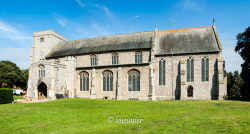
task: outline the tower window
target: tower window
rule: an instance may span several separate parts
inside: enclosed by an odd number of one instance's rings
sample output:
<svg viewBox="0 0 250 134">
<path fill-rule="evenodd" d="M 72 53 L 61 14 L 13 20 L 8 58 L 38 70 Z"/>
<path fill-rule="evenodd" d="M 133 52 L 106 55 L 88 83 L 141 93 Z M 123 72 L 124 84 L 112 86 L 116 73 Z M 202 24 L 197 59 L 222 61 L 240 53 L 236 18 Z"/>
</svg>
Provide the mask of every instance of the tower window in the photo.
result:
<svg viewBox="0 0 250 134">
<path fill-rule="evenodd" d="M 41 37 L 40 40 L 40 42 L 44 42 L 44 37 Z"/>
<path fill-rule="evenodd" d="M 39 70 L 38 74 L 40 79 L 41 78 L 45 77 L 45 69 L 44 65 L 39 65 L 38 69 L 39 67 L 38 71 Z"/>
</svg>

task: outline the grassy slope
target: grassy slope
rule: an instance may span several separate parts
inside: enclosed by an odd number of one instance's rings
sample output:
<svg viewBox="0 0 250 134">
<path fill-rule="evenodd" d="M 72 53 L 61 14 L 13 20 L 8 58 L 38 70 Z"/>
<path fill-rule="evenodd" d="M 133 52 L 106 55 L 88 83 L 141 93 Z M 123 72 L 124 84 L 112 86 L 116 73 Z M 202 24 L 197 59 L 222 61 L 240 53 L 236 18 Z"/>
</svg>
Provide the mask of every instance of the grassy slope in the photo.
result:
<svg viewBox="0 0 250 134">
<path fill-rule="evenodd" d="M 6 104 L 0 105 L 0 133 L 8 134 L 19 133 L 51 133 L 55 134 L 70 133 L 112 133 L 170 133 L 250 133 L 250 102 L 230 101 L 154 101 L 123 101 L 101 100 L 75 99 L 65 99 L 45 103 L 23 104 Z M 145 120 L 140 124 L 126 124 L 108 123 L 107 119 L 110 115 L 115 116 L 119 115 L 119 118 L 142 118 Z"/>
</svg>

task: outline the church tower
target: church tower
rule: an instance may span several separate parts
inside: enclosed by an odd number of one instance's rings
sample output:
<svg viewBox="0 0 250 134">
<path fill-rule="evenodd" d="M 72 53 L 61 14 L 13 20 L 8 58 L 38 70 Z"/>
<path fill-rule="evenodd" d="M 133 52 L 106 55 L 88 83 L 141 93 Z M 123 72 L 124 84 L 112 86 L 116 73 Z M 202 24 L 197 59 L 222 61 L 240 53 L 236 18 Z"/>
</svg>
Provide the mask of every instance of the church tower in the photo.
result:
<svg viewBox="0 0 250 134">
<path fill-rule="evenodd" d="M 50 50 L 54 48 L 58 43 L 62 41 L 66 41 L 66 38 L 63 36 L 51 30 L 47 30 L 47 31 L 34 32 L 33 35 L 33 42 L 31 55 L 30 60 L 31 60 L 30 62 L 31 64 L 41 61 L 39 60 L 44 60 L 46 55 L 50 52 Z"/>
<path fill-rule="evenodd" d="M 27 97 L 32 99 L 36 99 L 53 98 L 54 96 L 54 88 L 56 76 L 56 69 L 55 69 L 53 60 L 46 60 L 45 58 L 46 56 L 59 42 L 66 41 L 66 38 L 59 34 L 51 30 L 47 30 L 47 31 L 34 32 L 33 35 L 33 42 L 30 59 L 29 75 L 28 86 L 28 92 Z"/>
</svg>

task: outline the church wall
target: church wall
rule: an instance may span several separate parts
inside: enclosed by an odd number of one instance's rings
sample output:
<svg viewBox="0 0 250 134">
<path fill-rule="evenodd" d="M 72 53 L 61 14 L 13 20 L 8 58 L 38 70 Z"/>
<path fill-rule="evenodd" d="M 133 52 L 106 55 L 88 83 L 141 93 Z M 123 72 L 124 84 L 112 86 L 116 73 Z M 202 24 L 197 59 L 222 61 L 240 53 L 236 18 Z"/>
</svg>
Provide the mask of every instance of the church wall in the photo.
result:
<svg viewBox="0 0 250 134">
<path fill-rule="evenodd" d="M 91 73 L 92 70 L 90 69 L 86 70 L 78 70 L 77 69 L 76 74 L 75 78 L 76 76 L 76 80 L 75 82 L 76 86 L 75 86 L 76 88 L 76 92 L 75 90 L 76 94 L 75 97 L 80 98 L 90 98 L 91 81 L 92 78 Z M 89 75 L 89 91 L 80 91 L 80 73 L 82 72 L 87 72 Z"/>
<path fill-rule="evenodd" d="M 28 83 L 27 96 L 28 98 L 32 98 L 35 99 L 36 95 L 36 93 L 35 93 L 37 89 L 37 85 L 36 85 L 38 78 L 38 76 L 36 72 L 37 72 L 38 66 L 37 68 L 35 67 L 30 66 L 29 69 L 29 78 Z"/>
<path fill-rule="evenodd" d="M 149 68 L 148 66 L 145 66 L 141 67 L 130 67 L 122 68 L 121 75 L 122 73 L 121 80 L 122 80 L 121 85 L 121 93 L 122 99 L 127 100 L 130 98 L 139 98 L 139 100 L 148 100 L 149 90 Z M 135 69 L 139 71 L 140 73 L 140 91 L 128 91 L 128 73 L 131 69 Z"/>
<path fill-rule="evenodd" d="M 132 51 L 128 52 L 117 52 L 119 55 L 119 64 L 133 64 L 135 63 L 135 59 L 134 54 L 135 56 L 135 51 Z M 102 53 L 100 54 L 96 54 L 98 59 L 98 65 L 96 66 L 111 65 L 112 65 L 112 53 Z M 90 60 L 90 54 L 86 55 L 77 56 L 77 67 L 87 67 L 91 65 Z M 143 53 L 143 63 L 148 63 L 149 59 L 149 51 L 142 51 Z"/>
<path fill-rule="evenodd" d="M 140 100 L 148 100 L 149 84 L 149 68 L 146 66 L 138 66 L 136 67 L 123 67 L 122 66 L 121 71 L 119 76 L 121 81 L 120 90 L 122 98 L 123 99 L 127 100 L 131 98 L 136 98 Z M 118 68 L 111 68 L 107 69 L 98 69 L 94 70 L 96 71 L 95 79 L 96 83 L 94 83 L 95 87 L 96 98 L 99 99 L 103 99 L 104 97 L 108 97 L 108 99 L 115 99 L 116 97 L 116 93 L 117 87 L 116 82 L 118 78 L 117 75 Z M 140 91 L 128 91 L 128 73 L 131 69 L 135 69 L 139 71 L 140 71 L 140 83 L 141 81 L 140 87 Z M 103 72 L 107 70 L 112 71 L 113 75 L 113 91 L 103 91 Z M 78 70 L 77 73 L 77 80 L 76 93 L 76 97 L 85 98 L 89 98 L 90 96 L 90 91 L 80 91 L 80 80 L 79 73 L 83 71 L 85 71 L 89 73 L 89 80 L 91 80 L 91 75 L 90 75 L 92 70 Z M 88 84 L 91 85 L 91 84 L 92 83 Z"/>
<path fill-rule="evenodd" d="M 55 90 L 55 94 L 62 95 L 62 94 L 66 94 L 68 93 L 67 90 L 68 90 L 67 88 L 67 84 L 66 77 L 69 77 L 66 72 L 65 59 L 66 58 L 60 58 L 59 61 L 59 65 L 60 63 L 59 67 L 57 63 L 57 67 L 53 67 L 54 72 L 54 76 L 51 78 L 54 79 L 54 86 L 53 90 Z"/>
<path fill-rule="evenodd" d="M 216 62 L 217 54 L 205 54 L 201 55 L 197 55 L 175 56 L 168 56 L 156 57 L 155 62 L 155 79 L 156 95 L 157 99 L 178 99 L 180 96 L 180 90 L 187 90 L 188 86 L 192 85 L 194 89 L 193 99 L 212 99 L 211 94 L 214 98 L 217 94 L 217 81 Z M 178 68 L 180 61 L 182 58 L 186 60 L 190 57 L 194 58 L 194 82 L 189 82 L 185 81 L 185 82 L 184 89 L 180 89 L 180 73 Z M 201 79 L 201 59 L 205 57 L 209 57 L 209 79 L 208 83 L 207 81 L 203 82 Z M 166 83 L 164 86 L 160 86 L 159 83 L 159 61 L 163 58 L 166 62 Z M 185 63 L 185 70 L 186 68 L 186 61 Z M 186 74 L 185 75 L 185 79 L 186 81 Z M 186 69 L 185 72 L 186 73 Z"/>
<path fill-rule="evenodd" d="M 148 98 L 149 82 L 149 68 L 145 66 L 137 66 L 133 67 L 121 67 L 120 78 L 122 84 L 120 85 L 121 89 L 121 95 L 123 99 L 136 98 L 138 98 L 142 100 L 147 100 Z M 96 72 L 95 79 L 96 83 L 95 84 L 94 83 L 95 87 L 96 98 L 103 99 L 104 97 L 108 97 L 110 99 L 115 99 L 116 97 L 116 91 L 117 87 L 116 84 L 118 67 L 114 68 L 96 69 L 95 72 Z M 132 69 L 137 69 L 141 74 L 141 91 L 128 91 L 128 74 L 126 73 Z M 86 69 L 88 70 L 77 70 L 76 73 L 76 97 L 85 98 L 90 98 L 90 91 L 80 91 L 80 80 L 79 73 L 83 71 L 85 71 L 89 73 L 89 80 L 90 82 L 92 78 L 91 74 L 92 70 L 90 69 Z M 108 70 L 113 72 L 113 91 L 103 91 L 103 80 L 102 73 L 106 70 Z M 119 55 L 119 64 L 135 64 L 135 51 L 132 51 L 128 52 L 117 52 Z M 96 54 L 98 59 L 98 66 L 112 65 L 112 53 L 103 53 L 99 54 Z M 77 56 L 77 67 L 90 67 L 90 53 L 89 55 L 85 55 Z M 142 51 L 143 55 L 143 63 L 147 63 L 149 62 L 149 58 L 150 52 L 148 51 Z M 89 88 L 91 85 L 91 83 L 89 83 Z"/>
</svg>

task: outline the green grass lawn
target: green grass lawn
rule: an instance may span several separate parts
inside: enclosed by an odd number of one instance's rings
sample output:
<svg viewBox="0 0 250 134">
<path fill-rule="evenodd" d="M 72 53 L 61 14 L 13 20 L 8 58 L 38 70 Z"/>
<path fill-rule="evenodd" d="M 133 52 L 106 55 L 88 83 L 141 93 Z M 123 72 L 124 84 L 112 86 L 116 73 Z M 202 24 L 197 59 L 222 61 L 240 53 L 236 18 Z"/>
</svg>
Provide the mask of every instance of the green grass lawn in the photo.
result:
<svg viewBox="0 0 250 134">
<path fill-rule="evenodd" d="M 21 99 L 23 99 L 23 96 L 21 96 L 13 95 L 14 100 Z"/>
<path fill-rule="evenodd" d="M 0 105 L 0 134 L 15 134 L 19 133 L 26 134 L 36 133 L 45 134 L 72 134 L 77 133 L 81 134 L 92 133 L 129 133 L 133 134 L 138 133 L 190 133 L 200 133 L 204 134 L 209 133 L 213 134 L 216 133 L 250 133 L 250 102 L 232 101 L 127 101 L 105 100 L 73 99 L 63 99 L 49 102 L 28 104 L 4 104 Z M 143 119 L 142 123 L 123 123 L 119 122 L 119 119 Z M 113 120 L 109 120 L 111 115 Z"/>
</svg>

